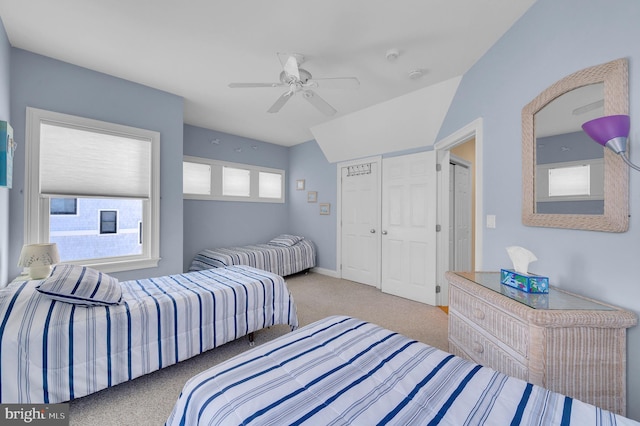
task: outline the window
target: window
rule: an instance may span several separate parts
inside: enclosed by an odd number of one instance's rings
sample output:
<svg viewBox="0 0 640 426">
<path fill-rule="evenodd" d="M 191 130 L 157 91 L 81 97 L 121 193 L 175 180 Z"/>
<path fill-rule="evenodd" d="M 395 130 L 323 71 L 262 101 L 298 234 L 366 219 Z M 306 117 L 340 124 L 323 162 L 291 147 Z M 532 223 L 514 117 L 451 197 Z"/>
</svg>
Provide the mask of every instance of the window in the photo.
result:
<svg viewBox="0 0 640 426">
<path fill-rule="evenodd" d="M 186 194 L 211 195 L 211 166 L 207 164 L 203 164 L 190 162 L 183 162 L 183 193 Z"/>
<path fill-rule="evenodd" d="M 604 161 L 602 157 L 597 159 L 541 164 L 537 165 L 535 175 L 536 183 L 535 198 L 538 203 L 543 202 L 547 203 L 573 201 L 589 201 L 604 200 Z"/>
<path fill-rule="evenodd" d="M 285 175 L 284 170 L 274 169 L 250 165 L 225 162 L 197 157 L 185 156 L 183 160 L 183 193 L 185 199 L 264 202 L 279 203 L 285 203 L 284 189 Z"/>
<path fill-rule="evenodd" d="M 157 266 L 159 258 L 159 133 L 95 120 L 31 108 L 27 108 L 27 129 L 26 160 L 27 174 L 25 205 L 25 243 L 57 242 L 62 262 L 74 262 L 109 272 L 152 267 Z"/>
<path fill-rule="evenodd" d="M 225 196 L 229 196 L 250 197 L 250 170 L 236 168 L 227 166 L 223 166 L 222 171 L 222 194 Z"/>
<path fill-rule="evenodd" d="M 281 189 L 283 184 L 282 179 L 282 175 L 278 173 L 263 172 L 259 172 L 259 197 L 264 198 L 268 198 L 279 199 L 282 195 L 282 191 Z"/>
<path fill-rule="evenodd" d="M 117 234 L 117 211 L 109 210 L 100 211 L 100 234 Z"/>
<path fill-rule="evenodd" d="M 50 198 L 50 215 L 77 215 L 77 198 Z"/>
<path fill-rule="evenodd" d="M 590 196 L 590 164 L 577 166 L 554 168 L 548 169 L 549 189 L 548 193 L 549 197 L 568 196 Z"/>
</svg>

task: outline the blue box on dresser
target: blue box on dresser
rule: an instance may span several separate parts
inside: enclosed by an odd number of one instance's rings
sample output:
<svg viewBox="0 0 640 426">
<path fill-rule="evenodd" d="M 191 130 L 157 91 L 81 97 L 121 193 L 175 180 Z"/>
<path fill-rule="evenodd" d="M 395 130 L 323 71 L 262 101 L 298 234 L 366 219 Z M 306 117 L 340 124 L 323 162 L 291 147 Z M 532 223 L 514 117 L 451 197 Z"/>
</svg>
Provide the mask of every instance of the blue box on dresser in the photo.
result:
<svg viewBox="0 0 640 426">
<path fill-rule="evenodd" d="M 530 293 L 541 293 L 546 294 L 549 290 L 549 279 L 546 277 L 534 274 L 522 274 L 510 269 L 501 269 L 501 283 L 520 290 Z"/>
</svg>

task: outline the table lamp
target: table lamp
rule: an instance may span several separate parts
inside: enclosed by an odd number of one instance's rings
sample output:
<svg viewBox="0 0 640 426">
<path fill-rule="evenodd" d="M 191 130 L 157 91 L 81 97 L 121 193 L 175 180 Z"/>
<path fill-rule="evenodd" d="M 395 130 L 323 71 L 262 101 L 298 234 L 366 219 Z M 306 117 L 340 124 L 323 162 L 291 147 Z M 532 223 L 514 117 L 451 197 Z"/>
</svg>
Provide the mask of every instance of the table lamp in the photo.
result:
<svg viewBox="0 0 640 426">
<path fill-rule="evenodd" d="M 18 263 L 18 266 L 27 267 L 29 268 L 29 275 L 30 279 L 42 279 L 48 277 L 51 272 L 51 267 L 52 265 L 60 262 L 59 254 L 56 243 L 44 243 L 40 244 L 32 244 L 24 245 L 22 249 Z"/>
</svg>

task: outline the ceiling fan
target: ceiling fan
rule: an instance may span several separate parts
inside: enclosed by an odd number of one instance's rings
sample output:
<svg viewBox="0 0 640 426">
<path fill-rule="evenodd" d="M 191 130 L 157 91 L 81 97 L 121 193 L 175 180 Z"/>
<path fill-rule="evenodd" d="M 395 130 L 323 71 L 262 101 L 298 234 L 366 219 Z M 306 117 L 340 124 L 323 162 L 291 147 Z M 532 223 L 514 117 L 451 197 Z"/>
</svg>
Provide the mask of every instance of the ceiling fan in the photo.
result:
<svg viewBox="0 0 640 426">
<path fill-rule="evenodd" d="M 313 89 L 321 88 L 336 89 L 350 89 L 359 87 L 359 83 L 358 79 L 354 77 L 338 78 L 322 78 L 318 79 L 312 78 L 311 73 L 299 66 L 304 62 L 304 56 L 300 54 L 294 54 L 278 53 L 278 57 L 283 67 L 279 77 L 280 82 L 272 83 L 230 83 L 228 87 L 236 88 L 277 87 L 288 87 L 288 90 L 282 94 L 268 110 L 269 113 L 275 113 L 279 111 L 293 95 L 300 92 L 303 98 L 323 113 L 330 116 L 335 114 L 336 110 L 316 93 Z"/>
</svg>

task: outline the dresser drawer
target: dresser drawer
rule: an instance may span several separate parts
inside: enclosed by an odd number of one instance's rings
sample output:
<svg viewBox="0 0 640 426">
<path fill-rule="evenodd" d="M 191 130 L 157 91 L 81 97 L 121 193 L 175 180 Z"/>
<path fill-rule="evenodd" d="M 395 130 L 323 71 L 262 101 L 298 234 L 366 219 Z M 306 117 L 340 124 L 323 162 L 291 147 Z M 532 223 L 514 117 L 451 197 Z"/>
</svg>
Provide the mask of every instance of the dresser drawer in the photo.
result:
<svg viewBox="0 0 640 426">
<path fill-rule="evenodd" d="M 450 309 L 457 311 L 459 315 L 466 317 L 469 321 L 491 334 L 524 357 L 528 359 L 529 347 L 528 349 L 529 333 L 528 326 L 518 318 L 508 314 L 462 290 L 452 286 L 450 289 L 450 300 L 449 298 Z"/>
<path fill-rule="evenodd" d="M 450 311 L 449 326 L 449 351 L 457 355 L 462 356 L 477 363 L 494 369 L 524 380 L 528 380 L 528 367 L 501 348 L 493 341 L 487 338 L 471 326 L 454 312 Z"/>
</svg>

